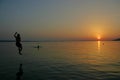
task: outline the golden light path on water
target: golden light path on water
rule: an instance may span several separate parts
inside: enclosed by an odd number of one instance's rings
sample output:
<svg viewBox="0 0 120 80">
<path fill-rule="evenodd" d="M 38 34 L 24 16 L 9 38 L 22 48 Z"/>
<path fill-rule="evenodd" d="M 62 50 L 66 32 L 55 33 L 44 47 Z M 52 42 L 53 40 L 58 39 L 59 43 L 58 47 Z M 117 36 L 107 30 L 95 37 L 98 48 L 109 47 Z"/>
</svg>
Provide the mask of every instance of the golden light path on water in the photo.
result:
<svg viewBox="0 0 120 80">
<path fill-rule="evenodd" d="M 100 52 L 101 45 L 101 41 L 97 41 L 97 46 L 98 44 L 97 48 L 98 46 L 98 52 Z"/>
</svg>

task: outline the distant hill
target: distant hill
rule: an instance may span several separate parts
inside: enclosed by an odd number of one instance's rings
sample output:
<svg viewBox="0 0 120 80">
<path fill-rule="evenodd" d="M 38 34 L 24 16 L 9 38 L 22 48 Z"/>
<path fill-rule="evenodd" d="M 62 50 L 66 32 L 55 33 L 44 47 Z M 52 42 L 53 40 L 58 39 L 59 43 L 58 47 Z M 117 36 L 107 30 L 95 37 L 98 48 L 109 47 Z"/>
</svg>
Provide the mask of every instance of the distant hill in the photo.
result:
<svg viewBox="0 0 120 80">
<path fill-rule="evenodd" d="M 120 41 L 120 38 L 116 38 L 118 39 L 114 39 L 113 41 Z"/>
<path fill-rule="evenodd" d="M 0 42 L 15 42 L 15 40 L 0 40 Z M 39 41 L 35 41 L 26 40 L 22 41 L 23 42 L 37 42 Z"/>
<path fill-rule="evenodd" d="M 0 40 L 0 42 L 15 42 L 15 40 Z"/>
</svg>

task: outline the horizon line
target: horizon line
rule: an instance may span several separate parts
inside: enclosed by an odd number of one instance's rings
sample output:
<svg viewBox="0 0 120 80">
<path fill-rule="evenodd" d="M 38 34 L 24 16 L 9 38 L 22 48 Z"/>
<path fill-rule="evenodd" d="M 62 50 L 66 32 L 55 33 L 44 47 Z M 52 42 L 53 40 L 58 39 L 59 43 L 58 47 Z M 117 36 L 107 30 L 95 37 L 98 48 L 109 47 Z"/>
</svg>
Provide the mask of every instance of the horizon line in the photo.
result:
<svg viewBox="0 0 120 80">
<path fill-rule="evenodd" d="M 115 39 L 113 40 L 22 40 L 22 42 L 60 42 L 73 41 L 117 41 Z M 15 40 L 0 40 L 0 42 L 15 42 Z"/>
</svg>

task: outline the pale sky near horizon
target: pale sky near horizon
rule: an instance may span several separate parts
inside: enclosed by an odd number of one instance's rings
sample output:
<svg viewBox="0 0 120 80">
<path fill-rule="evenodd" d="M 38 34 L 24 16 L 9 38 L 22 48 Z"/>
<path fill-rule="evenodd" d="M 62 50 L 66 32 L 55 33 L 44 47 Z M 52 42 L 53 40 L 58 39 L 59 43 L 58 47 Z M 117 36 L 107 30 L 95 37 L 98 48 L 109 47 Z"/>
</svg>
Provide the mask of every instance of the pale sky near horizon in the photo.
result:
<svg viewBox="0 0 120 80">
<path fill-rule="evenodd" d="M 12 35 L 13 35 L 15 31 L 20 33 L 23 40 L 40 40 L 61 39 L 70 39 L 89 40 L 96 40 L 98 36 L 100 36 L 102 41 L 103 40 L 109 40 L 120 37 L 120 0 L 0 0 L 0 40 L 3 39 L 14 39 Z"/>
</svg>

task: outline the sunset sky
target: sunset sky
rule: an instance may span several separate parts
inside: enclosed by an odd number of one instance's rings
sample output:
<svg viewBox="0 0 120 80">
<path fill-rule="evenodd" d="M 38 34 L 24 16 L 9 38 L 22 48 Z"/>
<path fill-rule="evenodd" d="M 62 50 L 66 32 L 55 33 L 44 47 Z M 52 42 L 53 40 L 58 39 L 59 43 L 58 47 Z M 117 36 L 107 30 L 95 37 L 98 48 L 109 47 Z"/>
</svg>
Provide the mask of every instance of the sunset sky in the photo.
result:
<svg viewBox="0 0 120 80">
<path fill-rule="evenodd" d="M 111 40 L 120 37 L 120 0 L 0 0 L 0 40 L 7 39 L 14 39 L 12 35 L 16 32 L 20 33 L 23 40 L 96 40 L 101 37 L 101 40 Z"/>
</svg>

